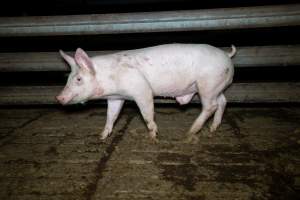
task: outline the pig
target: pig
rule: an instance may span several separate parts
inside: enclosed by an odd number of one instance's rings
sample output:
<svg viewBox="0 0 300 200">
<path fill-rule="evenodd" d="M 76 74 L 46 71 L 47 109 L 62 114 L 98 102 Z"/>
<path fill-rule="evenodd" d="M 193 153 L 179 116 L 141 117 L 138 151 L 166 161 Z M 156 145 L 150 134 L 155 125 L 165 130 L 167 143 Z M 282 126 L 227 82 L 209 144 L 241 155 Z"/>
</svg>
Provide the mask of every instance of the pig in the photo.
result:
<svg viewBox="0 0 300 200">
<path fill-rule="evenodd" d="M 232 83 L 234 72 L 234 68 L 231 59 L 236 54 L 236 49 L 232 44 L 230 52 L 226 52 L 218 48 L 205 44 L 186 44 L 174 43 L 133 50 L 122 51 L 112 54 L 89 57 L 85 51 L 80 48 L 76 50 L 74 58 L 60 50 L 60 54 L 64 60 L 68 63 L 71 69 L 66 85 L 63 90 L 56 98 L 62 105 L 81 103 L 94 99 L 107 99 L 108 106 L 106 123 L 100 138 L 105 140 L 112 132 L 114 123 L 120 112 L 125 100 L 131 100 L 135 101 L 148 128 L 150 137 L 155 141 L 157 136 L 158 128 L 154 120 L 154 96 L 167 97 L 175 98 L 180 105 L 188 104 L 196 93 L 199 95 L 203 109 L 194 122 L 188 132 L 188 138 L 194 138 L 196 133 L 200 131 L 207 119 L 214 114 L 213 120 L 209 131 L 214 132 L 220 125 L 227 101 L 224 95 L 224 90 Z"/>
</svg>

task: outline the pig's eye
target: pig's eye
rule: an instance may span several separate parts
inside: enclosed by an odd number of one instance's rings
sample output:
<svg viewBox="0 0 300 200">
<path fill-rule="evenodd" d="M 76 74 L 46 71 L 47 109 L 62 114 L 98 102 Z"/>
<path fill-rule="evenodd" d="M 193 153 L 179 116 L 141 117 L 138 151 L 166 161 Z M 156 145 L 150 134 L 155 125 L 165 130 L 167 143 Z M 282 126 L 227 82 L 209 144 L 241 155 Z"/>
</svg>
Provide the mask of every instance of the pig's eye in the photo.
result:
<svg viewBox="0 0 300 200">
<path fill-rule="evenodd" d="M 81 82 L 82 78 L 81 80 L 81 77 L 77 77 L 77 81 L 80 82 Z"/>
</svg>

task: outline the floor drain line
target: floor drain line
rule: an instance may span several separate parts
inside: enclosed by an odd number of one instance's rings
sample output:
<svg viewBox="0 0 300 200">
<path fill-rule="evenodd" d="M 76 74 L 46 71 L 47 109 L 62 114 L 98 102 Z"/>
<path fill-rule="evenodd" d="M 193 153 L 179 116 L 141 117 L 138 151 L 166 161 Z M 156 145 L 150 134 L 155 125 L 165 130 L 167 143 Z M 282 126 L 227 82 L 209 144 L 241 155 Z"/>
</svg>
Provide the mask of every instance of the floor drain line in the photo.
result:
<svg viewBox="0 0 300 200">
<path fill-rule="evenodd" d="M 104 171 L 106 167 L 106 163 L 110 160 L 111 155 L 112 155 L 116 148 L 115 148 L 120 142 L 123 138 L 128 127 L 132 120 L 133 120 L 134 116 L 128 116 L 125 124 L 118 132 L 112 140 L 111 144 L 107 146 L 105 150 L 106 154 L 100 159 L 95 170 L 96 176 L 94 181 L 87 186 L 87 190 L 85 194 L 87 200 L 91 200 L 93 196 L 96 191 L 98 183 L 101 178 L 103 178 L 103 171 Z"/>
</svg>

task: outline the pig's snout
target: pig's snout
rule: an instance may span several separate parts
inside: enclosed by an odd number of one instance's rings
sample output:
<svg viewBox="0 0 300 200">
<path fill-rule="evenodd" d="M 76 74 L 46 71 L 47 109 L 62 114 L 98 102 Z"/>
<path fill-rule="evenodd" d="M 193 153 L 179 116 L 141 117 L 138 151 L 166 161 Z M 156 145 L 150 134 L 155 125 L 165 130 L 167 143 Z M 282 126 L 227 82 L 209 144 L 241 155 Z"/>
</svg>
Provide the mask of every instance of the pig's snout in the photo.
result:
<svg viewBox="0 0 300 200">
<path fill-rule="evenodd" d="M 67 99 L 63 96 L 62 95 L 58 95 L 57 97 L 56 95 L 56 100 L 63 105 L 65 105 L 67 103 Z"/>
</svg>

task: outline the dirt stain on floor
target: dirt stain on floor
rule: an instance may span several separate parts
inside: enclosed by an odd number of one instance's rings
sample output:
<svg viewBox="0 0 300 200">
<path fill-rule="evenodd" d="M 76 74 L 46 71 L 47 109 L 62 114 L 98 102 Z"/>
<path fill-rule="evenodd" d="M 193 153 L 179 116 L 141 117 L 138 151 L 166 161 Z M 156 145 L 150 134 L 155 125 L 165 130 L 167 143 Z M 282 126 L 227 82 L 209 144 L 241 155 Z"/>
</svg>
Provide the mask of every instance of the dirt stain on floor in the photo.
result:
<svg viewBox="0 0 300 200">
<path fill-rule="evenodd" d="M 182 154 L 172 153 L 160 153 L 157 157 L 156 165 L 162 170 L 162 177 L 164 180 L 172 182 L 176 186 L 183 187 L 185 190 L 190 191 L 194 191 L 195 189 L 195 185 L 197 182 L 201 177 L 197 176 L 197 168 L 198 167 L 191 163 L 190 164 L 191 156 Z"/>
</svg>

